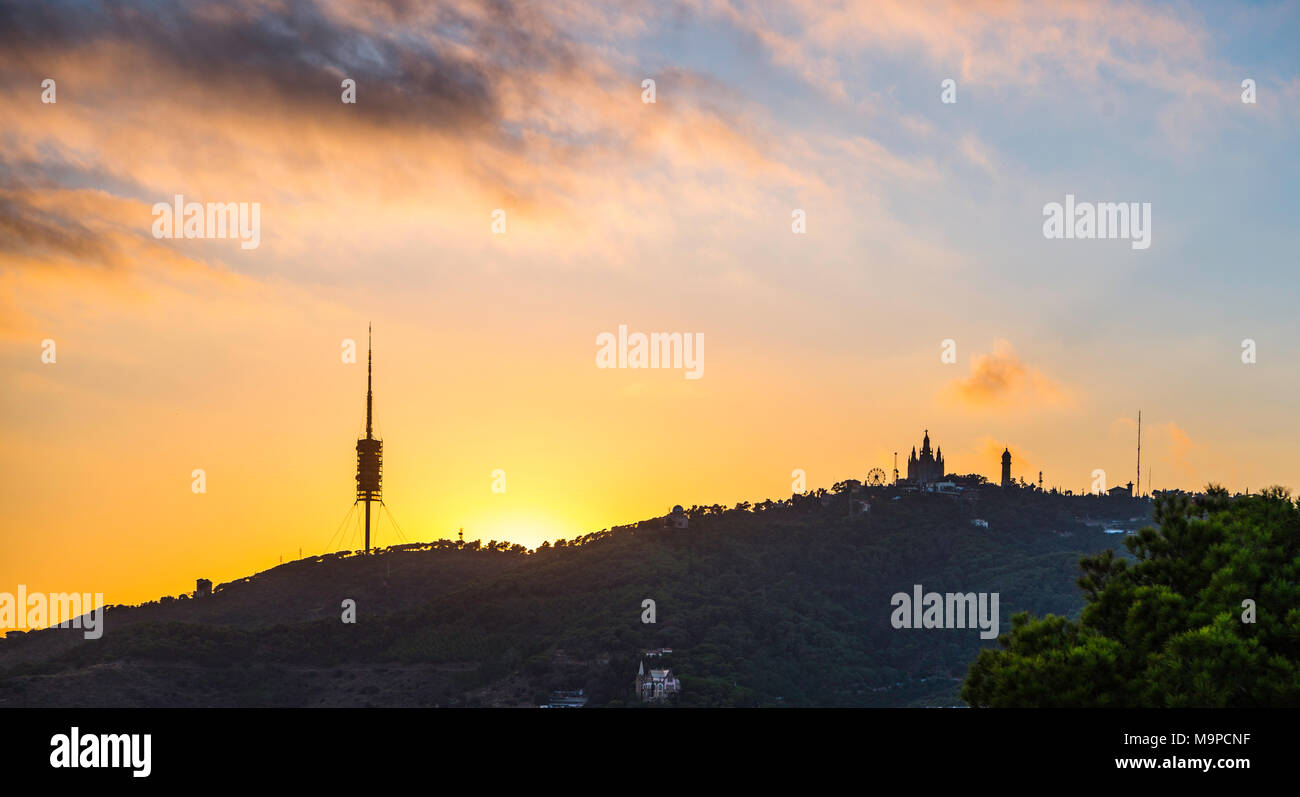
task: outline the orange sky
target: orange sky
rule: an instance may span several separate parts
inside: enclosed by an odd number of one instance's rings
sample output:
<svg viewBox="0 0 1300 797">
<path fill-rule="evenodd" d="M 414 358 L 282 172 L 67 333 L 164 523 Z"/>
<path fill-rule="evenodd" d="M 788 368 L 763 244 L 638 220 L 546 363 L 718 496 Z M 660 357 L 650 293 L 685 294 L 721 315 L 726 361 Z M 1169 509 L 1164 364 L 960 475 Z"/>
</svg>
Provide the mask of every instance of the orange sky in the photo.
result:
<svg viewBox="0 0 1300 797">
<path fill-rule="evenodd" d="M 13 36 L 0 83 L 0 286 L 1 590 L 97 591 L 116 604 L 192 590 L 197 577 L 228 581 L 303 553 L 321 553 L 352 502 L 355 439 L 364 421 L 365 361 L 342 363 L 339 344 L 375 325 L 377 423 L 385 441 L 385 498 L 409 539 L 506 539 L 533 546 L 690 506 L 788 497 L 797 467 L 813 489 L 903 460 L 927 427 L 953 472 L 997 475 L 1000 450 L 1011 447 L 1015 475 L 1080 492 L 1101 467 L 1112 485 L 1133 479 L 1136 411 L 1144 410 L 1143 462 L 1159 487 L 1195 488 L 1215 479 L 1235 490 L 1300 482 L 1294 449 L 1293 291 L 1266 274 L 1226 289 L 1232 263 L 1281 263 L 1270 218 L 1224 221 L 1220 209 L 1180 200 L 1176 174 L 1237 206 L 1212 157 L 1226 121 L 1198 114 L 1195 103 L 1236 102 L 1235 82 L 1212 77 L 1228 60 L 1196 19 L 1133 9 L 1092 20 L 1082 6 L 974 10 L 964 29 L 895 3 L 868 14 L 852 2 L 825 18 L 797 2 L 764 23 L 743 4 L 699 4 L 687 26 L 737 43 L 733 63 L 702 56 L 665 17 L 632 18 L 564 3 L 501 20 L 469 0 L 417 12 L 319 3 L 322 40 L 273 38 L 281 4 L 252 2 L 179 11 L 164 36 L 146 19 L 96 20 L 101 35 Z M 1040 235 L 1042 203 L 1090 190 L 1101 199 L 1156 199 L 1155 245 L 1146 253 L 1106 240 L 1070 248 Z M 1067 139 L 1105 108 L 1154 108 L 1121 155 L 1047 166 L 1003 117 L 1013 113 Z M 260 202 L 261 242 L 153 239 L 151 206 L 178 193 L 193 201 Z M 705 372 L 596 369 L 596 336 L 625 324 L 635 331 L 702 333 Z M 1248 123 L 1261 149 L 1293 127 L 1294 113 L 1264 108 Z M 1222 256 L 1195 236 L 1213 225 L 1253 236 Z M 939 106 L 939 77 L 958 76 L 965 105 Z M 1042 40 L 1052 24 L 1080 26 L 1066 53 Z M 883 61 L 858 76 L 853 54 L 885 42 Z M 1260 362 L 1241 364 L 1240 340 L 1259 340 Z M 338 85 L 356 76 L 358 104 L 341 104 Z M 57 103 L 41 103 L 42 78 L 57 78 Z M 657 78 L 657 103 L 641 102 L 642 78 Z M 1124 86 L 1099 85 L 1099 69 L 1127 75 Z M 1278 95 L 1300 99 L 1300 82 L 1279 80 Z M 207 493 L 190 491 L 194 468 L 206 470 Z M 506 210 L 506 233 L 492 234 L 492 210 Z M 794 208 L 806 211 L 807 233 L 791 232 Z M 57 362 L 41 362 L 44 339 L 56 341 Z M 943 340 L 956 341 L 956 363 L 941 362 Z M 496 468 L 506 470 L 506 493 L 491 492 Z M 1056 102 L 1063 79 L 1080 107 Z"/>
</svg>

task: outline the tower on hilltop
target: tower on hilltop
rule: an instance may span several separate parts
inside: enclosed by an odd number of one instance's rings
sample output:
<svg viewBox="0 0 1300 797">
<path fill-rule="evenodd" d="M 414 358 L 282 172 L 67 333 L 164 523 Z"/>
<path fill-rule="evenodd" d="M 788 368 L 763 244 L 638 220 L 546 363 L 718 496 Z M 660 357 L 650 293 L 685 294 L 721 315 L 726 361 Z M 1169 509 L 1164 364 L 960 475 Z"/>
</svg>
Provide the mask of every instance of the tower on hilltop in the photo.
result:
<svg viewBox="0 0 1300 797">
<path fill-rule="evenodd" d="M 368 356 L 366 418 L 366 436 L 356 442 L 356 450 L 358 459 L 356 501 L 365 503 L 365 551 L 370 553 L 371 519 L 371 504 L 375 501 L 382 501 L 381 485 L 382 477 L 382 441 L 375 438 L 373 433 L 372 350 L 372 327 L 368 332 Z"/>
</svg>

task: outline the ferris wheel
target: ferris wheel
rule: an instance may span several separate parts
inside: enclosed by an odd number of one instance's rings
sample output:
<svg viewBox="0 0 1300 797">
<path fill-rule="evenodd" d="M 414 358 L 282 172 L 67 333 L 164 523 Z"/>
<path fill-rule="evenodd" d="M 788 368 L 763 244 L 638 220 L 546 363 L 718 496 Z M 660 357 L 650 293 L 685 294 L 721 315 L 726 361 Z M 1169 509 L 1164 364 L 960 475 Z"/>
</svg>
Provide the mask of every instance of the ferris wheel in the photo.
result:
<svg viewBox="0 0 1300 797">
<path fill-rule="evenodd" d="M 872 468 L 867 475 L 866 480 L 866 486 L 873 487 L 879 487 L 886 485 L 886 474 L 881 468 Z"/>
</svg>

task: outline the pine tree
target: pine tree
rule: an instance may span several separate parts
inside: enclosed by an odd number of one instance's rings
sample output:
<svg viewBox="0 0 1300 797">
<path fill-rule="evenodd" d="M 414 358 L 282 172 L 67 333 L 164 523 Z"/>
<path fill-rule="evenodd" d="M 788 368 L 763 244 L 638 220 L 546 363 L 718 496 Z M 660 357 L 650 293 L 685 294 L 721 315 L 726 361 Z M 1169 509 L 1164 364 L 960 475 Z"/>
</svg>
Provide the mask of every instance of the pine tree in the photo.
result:
<svg viewBox="0 0 1300 797">
<path fill-rule="evenodd" d="M 1203 496 L 1165 495 L 1156 498 L 1154 527 L 1147 527 L 1125 541 L 1136 561 L 1132 564 L 1109 551 L 1082 560 L 1079 584 L 1088 601 L 1077 622 L 1051 615 L 1037 620 L 1022 612 L 1013 618 L 1011 631 L 999 639 L 1001 649 L 981 651 L 968 673 L 961 695 L 972 706 L 1120 706 L 1177 707 L 1200 706 L 1300 706 L 1300 510 L 1283 487 L 1270 488 L 1260 495 L 1231 498 L 1223 488 L 1211 485 Z"/>
</svg>

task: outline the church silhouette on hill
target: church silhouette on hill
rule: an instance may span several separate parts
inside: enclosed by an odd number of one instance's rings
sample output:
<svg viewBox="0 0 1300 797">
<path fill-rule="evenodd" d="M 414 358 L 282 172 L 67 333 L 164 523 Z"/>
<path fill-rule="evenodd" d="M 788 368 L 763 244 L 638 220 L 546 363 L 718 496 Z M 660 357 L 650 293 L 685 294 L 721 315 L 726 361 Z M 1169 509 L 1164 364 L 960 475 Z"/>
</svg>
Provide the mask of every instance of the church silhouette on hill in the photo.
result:
<svg viewBox="0 0 1300 797">
<path fill-rule="evenodd" d="M 945 473 L 943 456 L 940 448 L 932 452 L 927 428 L 922 444 L 921 451 L 919 457 L 914 446 L 907 463 L 907 480 L 914 485 L 919 486 L 944 480 Z"/>
</svg>

